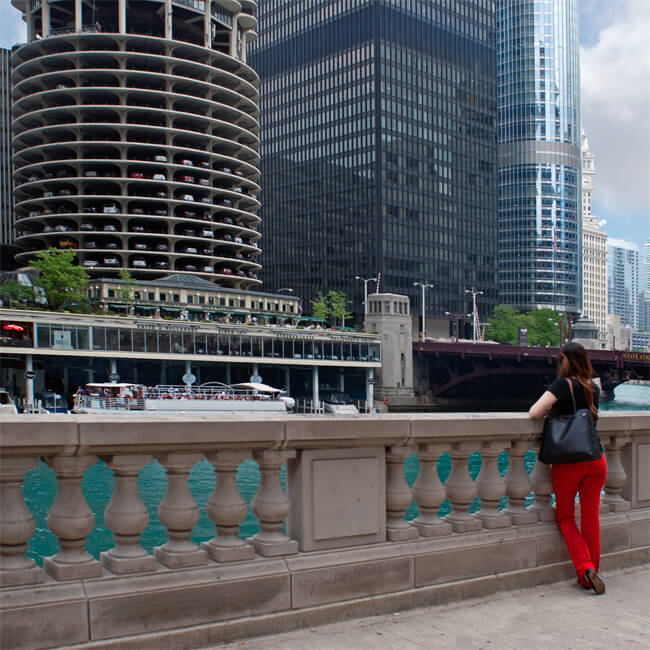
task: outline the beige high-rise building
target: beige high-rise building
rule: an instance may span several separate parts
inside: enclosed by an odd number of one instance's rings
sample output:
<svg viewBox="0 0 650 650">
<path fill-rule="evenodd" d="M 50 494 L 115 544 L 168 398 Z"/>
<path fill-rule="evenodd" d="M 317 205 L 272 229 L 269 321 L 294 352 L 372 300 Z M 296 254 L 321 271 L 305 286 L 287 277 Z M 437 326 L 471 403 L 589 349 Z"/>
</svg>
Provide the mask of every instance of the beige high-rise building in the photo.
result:
<svg viewBox="0 0 650 650">
<path fill-rule="evenodd" d="M 592 212 L 593 178 L 595 174 L 594 156 L 590 150 L 586 134 L 583 130 L 581 147 L 582 157 L 582 202 L 583 244 L 582 267 L 583 303 L 582 314 L 595 322 L 598 328 L 601 347 L 606 348 L 607 342 L 607 234 L 600 229 L 597 217 Z"/>
</svg>

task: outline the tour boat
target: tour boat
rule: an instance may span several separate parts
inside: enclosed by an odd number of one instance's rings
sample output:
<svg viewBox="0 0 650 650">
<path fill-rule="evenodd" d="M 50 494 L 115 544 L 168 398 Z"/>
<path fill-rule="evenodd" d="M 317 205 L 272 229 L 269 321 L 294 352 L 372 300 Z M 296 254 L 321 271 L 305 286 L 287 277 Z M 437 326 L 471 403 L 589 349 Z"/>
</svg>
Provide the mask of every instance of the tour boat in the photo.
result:
<svg viewBox="0 0 650 650">
<path fill-rule="evenodd" d="M 73 412 L 78 413 L 137 412 L 244 413 L 268 412 L 287 413 L 287 402 L 280 397 L 283 391 L 269 387 L 272 391 L 264 391 L 243 385 L 231 386 L 215 382 L 198 386 L 178 385 L 159 385 L 151 387 L 133 383 L 109 383 L 89 383 L 75 394 Z"/>
</svg>

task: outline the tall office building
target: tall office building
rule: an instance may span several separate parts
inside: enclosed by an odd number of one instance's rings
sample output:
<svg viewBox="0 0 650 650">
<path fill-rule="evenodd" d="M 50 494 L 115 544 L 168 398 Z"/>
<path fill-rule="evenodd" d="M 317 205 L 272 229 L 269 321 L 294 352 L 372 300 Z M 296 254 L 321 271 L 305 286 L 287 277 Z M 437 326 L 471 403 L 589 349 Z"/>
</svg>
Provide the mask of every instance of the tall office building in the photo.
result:
<svg viewBox="0 0 650 650">
<path fill-rule="evenodd" d="M 639 307 L 639 328 L 645 332 L 650 332 L 650 238 L 643 243 L 643 255 L 641 273 Z"/>
<path fill-rule="evenodd" d="M 149 280 L 168 273 L 195 274 L 220 285 L 241 289 L 259 285 L 259 138 L 258 76 L 246 62 L 246 50 L 257 26 L 255 1 L 95 0 L 91 3 L 74 0 L 12 0 L 27 22 L 28 42 L 13 51 L 14 153 L 17 243 L 25 249 L 17 259 L 27 265 L 34 252 L 51 246 L 76 249 L 79 261 L 94 276 L 116 275 L 120 268 L 129 268 L 135 277 Z"/>
<path fill-rule="evenodd" d="M 444 316 L 444 312 L 467 312 L 471 304 L 464 290 L 472 285 L 484 291 L 479 307 L 486 311 L 497 302 L 496 253 L 497 240 L 496 191 L 496 63 L 493 0 L 446 2 L 427 0 L 400 2 L 393 0 L 269 0 L 260 3 L 260 36 L 249 59 L 261 78 L 264 261 L 265 281 L 272 286 L 292 288 L 309 301 L 319 290 L 342 289 L 354 298 L 354 312 L 362 313 L 363 287 L 354 277 L 371 278 L 381 272 L 380 291 L 410 295 L 415 314 L 421 311 L 421 292 L 414 282 L 435 284 L 425 295 L 427 316 Z"/>
<path fill-rule="evenodd" d="M 583 132 L 581 137 L 582 167 L 582 292 L 583 299 L 582 308 L 582 315 L 594 321 L 598 329 L 598 335 L 601 346 L 606 347 L 607 341 L 607 234 L 599 228 L 598 218 L 591 212 L 593 188 L 593 180 L 595 173 L 594 155 L 590 150 L 587 135 Z"/>
<path fill-rule="evenodd" d="M 638 304 L 639 294 L 639 263 L 640 259 L 638 245 L 624 240 L 609 238 L 608 243 L 608 313 L 620 316 L 622 325 L 631 327 L 633 331 L 638 330 L 639 322 Z"/>
<path fill-rule="evenodd" d="M 13 243 L 13 202 L 12 159 L 12 122 L 11 99 L 11 51 L 0 47 L 0 246 Z"/>
<path fill-rule="evenodd" d="M 580 311 L 581 301 L 580 142 L 578 0 L 498 0 L 498 131 L 499 153 L 499 272 L 501 301 L 521 309 L 549 307 L 572 313 Z"/>
</svg>

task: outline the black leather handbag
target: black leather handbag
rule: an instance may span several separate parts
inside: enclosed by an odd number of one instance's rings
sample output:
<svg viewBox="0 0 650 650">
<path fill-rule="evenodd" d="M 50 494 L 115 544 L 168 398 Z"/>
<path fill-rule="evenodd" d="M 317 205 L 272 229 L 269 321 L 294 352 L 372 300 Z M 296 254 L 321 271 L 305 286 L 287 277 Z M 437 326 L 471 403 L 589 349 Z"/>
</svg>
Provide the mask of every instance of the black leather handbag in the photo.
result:
<svg viewBox="0 0 650 650">
<path fill-rule="evenodd" d="M 546 464 L 562 464 L 601 459 L 602 450 L 590 409 L 577 409 L 571 380 L 567 379 L 570 389 L 574 411 L 573 415 L 563 416 L 547 416 L 544 426 L 543 438 L 539 455 L 539 460 Z"/>
</svg>

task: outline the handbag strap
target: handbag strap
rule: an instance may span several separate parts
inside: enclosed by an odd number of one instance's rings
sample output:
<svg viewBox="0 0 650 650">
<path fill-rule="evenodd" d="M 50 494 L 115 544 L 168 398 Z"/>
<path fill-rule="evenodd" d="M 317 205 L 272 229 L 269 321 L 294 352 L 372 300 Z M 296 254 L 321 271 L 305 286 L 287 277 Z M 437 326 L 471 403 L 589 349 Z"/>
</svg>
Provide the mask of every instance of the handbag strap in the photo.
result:
<svg viewBox="0 0 650 650">
<path fill-rule="evenodd" d="M 569 385 L 572 400 L 573 404 L 573 409 L 574 415 L 577 411 L 577 408 L 574 396 L 573 386 L 571 378 L 566 377 L 567 381 Z"/>
</svg>

